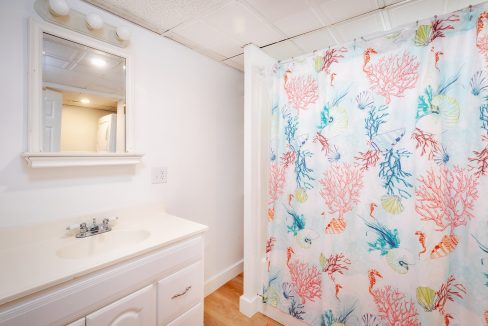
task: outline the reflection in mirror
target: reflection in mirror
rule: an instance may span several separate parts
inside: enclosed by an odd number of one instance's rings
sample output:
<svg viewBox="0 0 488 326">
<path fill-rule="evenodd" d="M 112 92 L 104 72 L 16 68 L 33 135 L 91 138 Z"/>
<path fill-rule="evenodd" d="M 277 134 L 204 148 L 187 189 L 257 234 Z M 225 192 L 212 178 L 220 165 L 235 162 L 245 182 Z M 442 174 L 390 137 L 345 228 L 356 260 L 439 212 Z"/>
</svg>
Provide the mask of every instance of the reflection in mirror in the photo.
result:
<svg viewBox="0 0 488 326">
<path fill-rule="evenodd" d="M 108 53 L 51 35 L 43 32 L 43 64 L 42 79 L 43 85 L 41 126 L 42 152 L 125 152 L 125 108 L 126 104 L 125 95 L 125 58 Z"/>
</svg>

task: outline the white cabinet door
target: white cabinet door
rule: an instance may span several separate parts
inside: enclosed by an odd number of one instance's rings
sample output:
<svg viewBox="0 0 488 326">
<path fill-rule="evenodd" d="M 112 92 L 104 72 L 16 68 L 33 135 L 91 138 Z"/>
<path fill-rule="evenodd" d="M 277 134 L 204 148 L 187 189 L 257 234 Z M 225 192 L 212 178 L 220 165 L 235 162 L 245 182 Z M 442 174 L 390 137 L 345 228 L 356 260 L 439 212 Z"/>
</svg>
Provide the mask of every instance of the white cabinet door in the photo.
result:
<svg viewBox="0 0 488 326">
<path fill-rule="evenodd" d="M 169 324 L 166 325 L 169 326 L 202 326 L 203 324 L 204 318 L 203 305 L 200 303 Z"/>
<path fill-rule="evenodd" d="M 71 323 L 65 326 L 84 326 L 86 325 L 85 321 L 85 317 L 82 318 Z"/>
<path fill-rule="evenodd" d="M 156 291 L 154 285 L 150 285 L 115 302 L 91 314 L 86 317 L 86 326 L 147 326 L 156 325 Z"/>
</svg>

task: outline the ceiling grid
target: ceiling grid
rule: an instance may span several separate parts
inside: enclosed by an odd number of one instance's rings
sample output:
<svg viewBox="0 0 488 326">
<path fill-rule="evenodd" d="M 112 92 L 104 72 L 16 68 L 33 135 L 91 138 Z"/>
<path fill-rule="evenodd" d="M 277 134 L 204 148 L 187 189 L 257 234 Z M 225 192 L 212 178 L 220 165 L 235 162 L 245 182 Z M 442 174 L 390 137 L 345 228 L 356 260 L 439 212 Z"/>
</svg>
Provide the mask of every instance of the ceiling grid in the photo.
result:
<svg viewBox="0 0 488 326">
<path fill-rule="evenodd" d="M 249 43 L 256 44 L 269 54 L 279 59 L 297 56 L 325 47 L 351 41 L 355 38 L 392 29 L 407 23 L 475 5 L 486 0 L 290 0 L 286 1 L 282 0 L 83 0 L 182 44 L 215 60 L 222 62 L 239 70 L 243 70 L 243 46 Z"/>
</svg>

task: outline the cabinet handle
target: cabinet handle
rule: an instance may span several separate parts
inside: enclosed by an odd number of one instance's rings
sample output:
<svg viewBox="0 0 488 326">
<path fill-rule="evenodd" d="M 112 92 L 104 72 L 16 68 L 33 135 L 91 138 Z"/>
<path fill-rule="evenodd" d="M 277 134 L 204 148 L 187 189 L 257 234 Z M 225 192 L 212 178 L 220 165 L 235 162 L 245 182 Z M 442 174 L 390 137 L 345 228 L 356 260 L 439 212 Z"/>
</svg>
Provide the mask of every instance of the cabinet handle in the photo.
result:
<svg viewBox="0 0 488 326">
<path fill-rule="evenodd" d="M 171 299 L 175 299 L 181 296 L 184 296 L 192 287 L 191 285 L 187 287 L 182 293 L 176 294 L 171 297 Z"/>
</svg>

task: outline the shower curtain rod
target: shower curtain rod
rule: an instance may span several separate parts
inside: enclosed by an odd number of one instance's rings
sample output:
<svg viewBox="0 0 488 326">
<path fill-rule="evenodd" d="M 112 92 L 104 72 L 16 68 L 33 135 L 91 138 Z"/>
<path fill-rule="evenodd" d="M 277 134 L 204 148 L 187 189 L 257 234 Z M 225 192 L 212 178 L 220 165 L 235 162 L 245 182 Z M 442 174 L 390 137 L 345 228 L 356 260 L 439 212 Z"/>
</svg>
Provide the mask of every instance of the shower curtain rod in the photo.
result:
<svg viewBox="0 0 488 326">
<path fill-rule="evenodd" d="M 313 29 L 309 31 L 294 35 L 281 40 L 264 45 L 258 47 L 261 49 L 283 42 L 297 38 L 301 36 L 307 35 L 314 32 L 326 29 L 339 24 L 367 15 L 377 12 L 381 12 L 383 10 L 388 8 L 392 8 L 403 5 L 407 3 L 419 1 L 421 0 L 403 0 L 393 4 L 383 6 L 379 8 L 372 10 L 350 17 L 341 20 L 328 25 L 319 27 L 320 28 Z M 226 60 L 234 58 L 242 54 L 242 53 L 226 58 Z M 248 45 L 254 43 L 248 43 L 244 45 L 241 47 L 243 48 Z"/>
<path fill-rule="evenodd" d="M 332 27 L 339 24 L 374 13 L 384 11 L 385 9 L 394 7 L 401 6 L 407 3 L 421 1 L 419 0 L 404 0 L 391 5 L 387 5 L 380 8 L 376 9 L 339 21 L 332 24 L 315 29 L 301 34 L 295 35 L 285 39 L 259 47 L 262 49 L 266 48 L 266 47 L 286 41 L 295 39 L 295 38 Z M 343 45 L 354 43 L 359 39 L 363 41 L 368 41 L 376 39 L 384 36 L 390 34 L 397 32 L 406 30 L 410 28 L 414 23 L 409 23 L 404 25 L 391 29 L 371 34 L 368 36 L 361 36 L 353 39 L 354 40 L 343 43 Z M 318 51 L 317 49 L 312 51 L 312 53 L 308 53 L 294 57 L 286 58 L 288 59 L 277 60 L 278 63 L 285 63 L 293 60 L 297 58 L 306 57 L 312 55 Z M 470 5 L 464 8 L 455 11 L 471 10 L 471 11 L 474 5 Z M 418 25 L 418 19 L 415 23 Z M 438 15 L 433 16 L 437 17 Z"/>
<path fill-rule="evenodd" d="M 413 23 L 409 23 L 392 29 L 371 34 L 368 36 L 362 36 L 355 38 L 351 41 L 343 43 L 342 45 L 347 45 L 352 43 L 356 43 L 358 38 L 363 41 L 369 41 L 391 34 L 401 31 L 407 30 L 413 26 Z M 317 29 L 318 30 L 324 29 L 341 23 L 355 18 L 370 14 L 371 13 L 380 11 L 388 7 L 386 6 L 379 9 L 373 10 L 339 22 Z M 281 60 L 277 60 L 278 63 L 286 63 L 292 61 L 297 58 L 304 58 L 314 54 L 319 50 L 312 50 L 314 51 L 302 55 Z M 474 5 L 470 5 L 466 7 L 455 11 L 471 10 L 471 11 Z M 394 5 L 399 5 L 410 2 L 419 0 L 406 0 Z M 414 23 L 418 26 L 419 19 Z M 315 31 L 316 30 L 304 33 L 304 35 Z M 298 36 L 294 36 L 288 39 L 292 39 Z M 438 15 L 434 15 L 434 17 L 438 17 Z M 283 40 L 279 42 L 287 41 Z M 279 43 L 278 41 L 274 43 Z M 262 48 L 269 46 L 268 45 Z M 327 47 L 331 48 L 332 46 Z"/>
<path fill-rule="evenodd" d="M 402 0 L 402 1 L 388 5 L 383 6 L 379 8 L 364 12 L 357 15 L 340 20 L 331 24 L 314 29 L 298 34 L 289 37 L 272 43 L 266 44 L 260 48 L 263 48 L 282 42 L 294 39 L 298 37 L 319 31 L 324 30 L 333 26 L 335 26 L 348 21 L 378 12 L 382 12 L 384 10 L 389 8 L 393 8 L 399 6 L 412 2 L 417 2 L 422 0 Z"/>
</svg>

